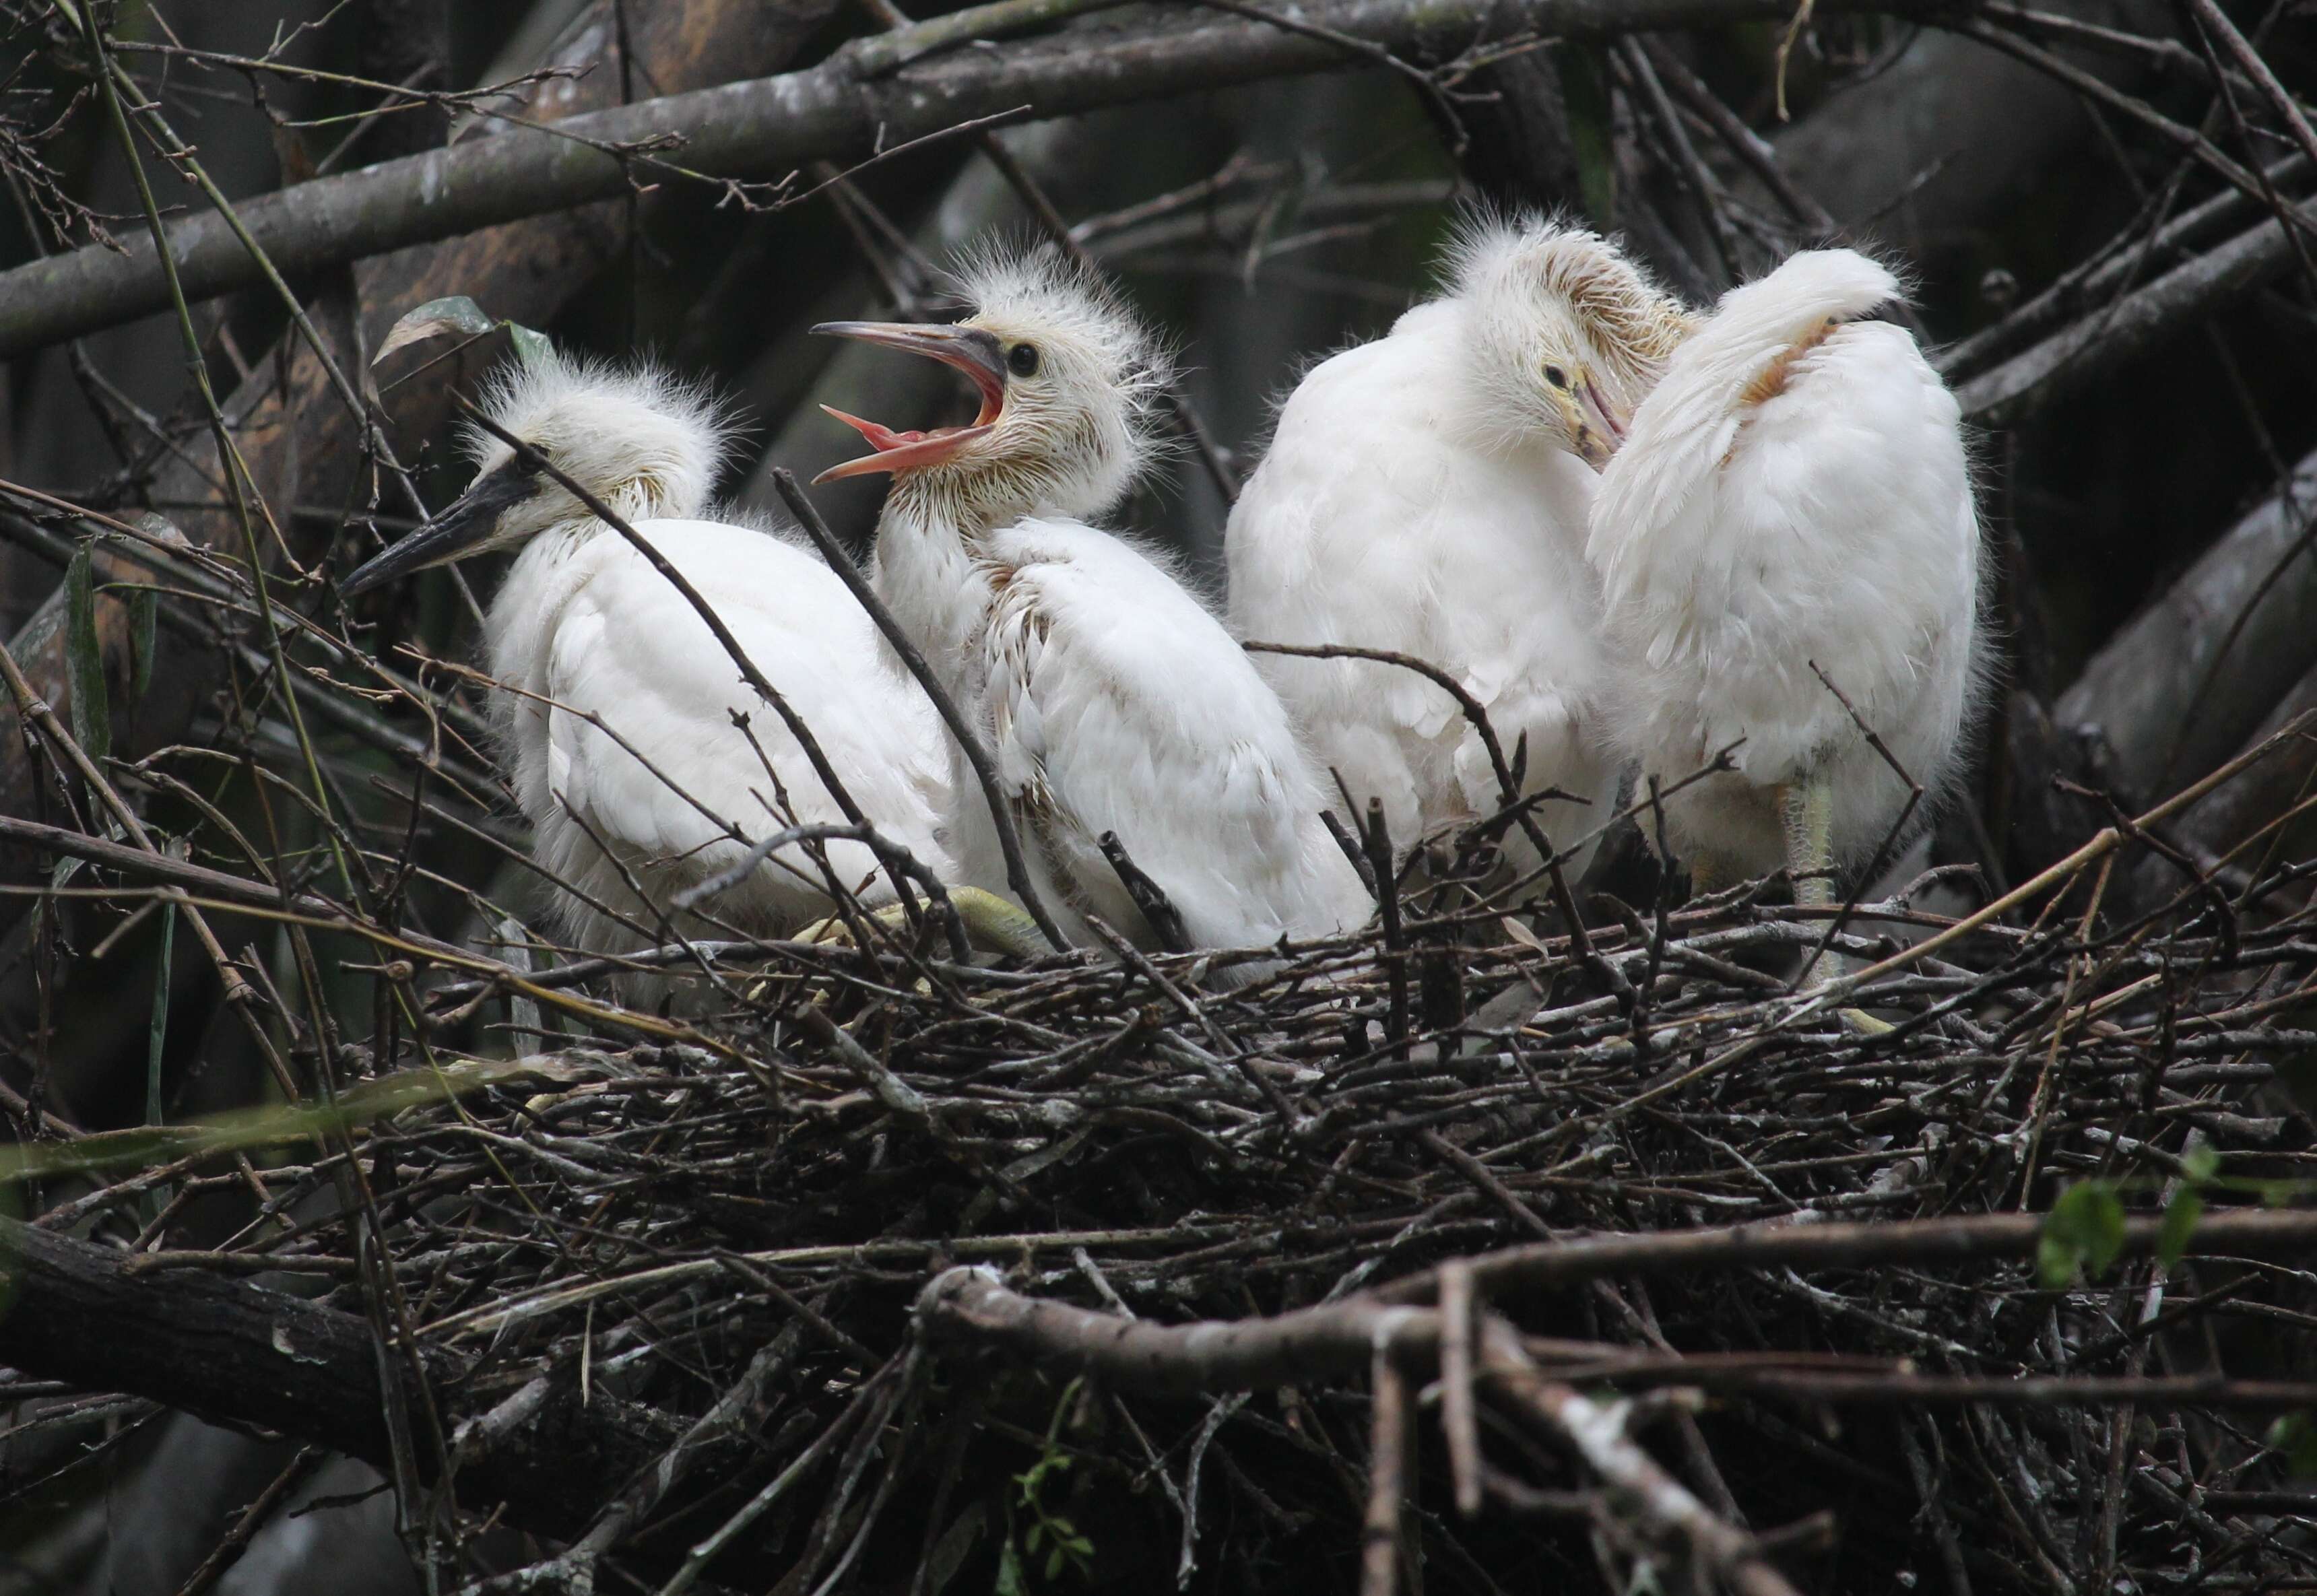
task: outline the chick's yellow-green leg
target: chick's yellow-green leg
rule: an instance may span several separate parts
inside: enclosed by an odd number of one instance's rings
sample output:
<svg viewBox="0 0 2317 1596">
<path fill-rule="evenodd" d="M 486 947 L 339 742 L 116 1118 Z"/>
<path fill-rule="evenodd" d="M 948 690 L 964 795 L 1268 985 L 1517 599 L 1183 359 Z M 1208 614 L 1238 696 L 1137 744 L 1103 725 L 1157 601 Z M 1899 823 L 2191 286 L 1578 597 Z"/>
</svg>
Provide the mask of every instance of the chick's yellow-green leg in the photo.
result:
<svg viewBox="0 0 2317 1596">
<path fill-rule="evenodd" d="M 1831 869 L 1833 804 L 1831 783 L 1822 775 L 1816 775 L 1776 789 L 1789 869 L 1794 877 L 1797 905 L 1806 907 L 1829 907 L 1837 901 Z M 1845 974 L 1843 956 L 1829 947 L 1810 974 L 1809 989 L 1823 986 Z M 1856 1008 L 1845 1008 L 1841 1016 L 1855 1030 L 1870 1035 L 1888 1031 L 1893 1027 Z"/>
<path fill-rule="evenodd" d="M 1788 864 L 1794 877 L 1797 905 L 1806 907 L 1825 907 L 1834 903 L 1833 885 L 1829 870 L 1831 852 L 1831 793 L 1824 780 L 1815 778 L 1776 789 Z"/>
<path fill-rule="evenodd" d="M 988 950 L 1022 958 L 1033 958 L 1050 950 L 1035 922 L 1023 910 L 1003 896 L 976 887 L 953 886 L 946 888 L 948 898 L 957 911 L 970 941 Z M 801 932 L 801 941 L 833 945 L 851 945 L 854 939 L 844 919 L 832 915 Z M 865 916 L 898 934 L 906 930 L 909 916 L 898 902 L 866 913 Z M 919 899 L 921 911 L 931 914 L 932 906 Z"/>
<path fill-rule="evenodd" d="M 1053 950 L 1035 921 L 1013 901 L 981 888 L 968 887 L 948 887 L 947 893 L 964 924 L 970 940 L 994 951 L 1025 959 L 1037 958 Z"/>
</svg>

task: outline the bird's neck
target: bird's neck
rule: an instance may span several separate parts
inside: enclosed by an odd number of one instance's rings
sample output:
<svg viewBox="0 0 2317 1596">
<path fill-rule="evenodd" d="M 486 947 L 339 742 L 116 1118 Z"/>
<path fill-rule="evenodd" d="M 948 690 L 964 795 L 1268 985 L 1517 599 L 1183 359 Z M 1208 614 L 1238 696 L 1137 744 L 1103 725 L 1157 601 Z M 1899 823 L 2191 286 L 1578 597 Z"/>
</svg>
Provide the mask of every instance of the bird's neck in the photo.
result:
<svg viewBox="0 0 2317 1596">
<path fill-rule="evenodd" d="M 516 551 L 490 602 L 484 630 L 486 662 L 497 681 L 534 693 L 547 691 L 546 658 L 572 593 L 572 556 L 596 537 L 618 537 L 608 526 L 590 516 L 559 520 L 528 538 Z M 504 725 L 514 717 L 526 701 L 505 693 L 496 695 L 497 709 Z M 543 706 L 532 706 L 533 716 L 544 715 Z"/>
<path fill-rule="evenodd" d="M 969 694 L 975 641 L 984 623 L 991 594 L 980 569 L 982 543 L 1000 519 L 926 473 L 896 478 L 879 524 L 872 579 L 881 597 L 953 692 Z"/>
</svg>

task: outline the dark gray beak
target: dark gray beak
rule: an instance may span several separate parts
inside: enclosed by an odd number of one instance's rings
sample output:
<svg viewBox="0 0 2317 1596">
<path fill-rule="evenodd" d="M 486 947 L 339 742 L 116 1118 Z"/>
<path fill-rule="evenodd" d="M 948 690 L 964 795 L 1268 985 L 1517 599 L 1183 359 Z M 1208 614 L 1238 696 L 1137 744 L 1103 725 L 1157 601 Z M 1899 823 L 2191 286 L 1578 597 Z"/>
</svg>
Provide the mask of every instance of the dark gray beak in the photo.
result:
<svg viewBox="0 0 2317 1596">
<path fill-rule="evenodd" d="M 342 595 L 349 599 L 417 570 L 454 561 L 487 542 L 503 514 L 537 491 L 538 473 L 522 470 L 512 459 L 477 479 L 461 497 L 429 522 L 355 570 L 339 584 Z"/>
</svg>

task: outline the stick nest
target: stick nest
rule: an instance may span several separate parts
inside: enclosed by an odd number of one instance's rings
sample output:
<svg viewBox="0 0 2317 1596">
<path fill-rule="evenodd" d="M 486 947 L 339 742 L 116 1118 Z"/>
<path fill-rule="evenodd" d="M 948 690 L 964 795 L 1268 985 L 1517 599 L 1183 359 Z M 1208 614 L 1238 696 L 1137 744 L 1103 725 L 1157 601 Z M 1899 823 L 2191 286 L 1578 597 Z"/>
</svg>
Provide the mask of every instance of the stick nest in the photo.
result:
<svg viewBox="0 0 2317 1596">
<path fill-rule="evenodd" d="M 1456 1258 L 1582 1234 L 1906 1220 L 2051 1210 L 2040 1255 L 1901 1265 L 1864 1249 L 1820 1267 L 1715 1268 L 1710 1258 L 1496 1301 L 1542 1374 L 1576 1388 L 1711 1514 L 1807 1588 L 1981 1590 L 2279 1589 L 2317 1576 L 2293 1467 L 2302 1422 L 2246 1395 L 2305 1373 L 2311 1274 L 2181 1246 L 2196 1211 L 2279 1202 L 2309 1173 L 2310 1122 L 2286 1088 L 2315 1037 L 2294 1028 L 2313 953 L 2301 912 L 2244 913 L 2191 896 L 2173 915 L 2089 932 L 2080 900 L 2028 926 L 1994 924 L 1874 981 L 1860 996 L 1898 1029 L 1865 1037 L 1793 984 L 1829 920 L 1744 894 L 1592 932 L 1588 952 L 1535 920 L 1411 900 L 1400 935 L 1303 950 L 1253 985 L 1218 994 L 1184 956 L 985 970 L 928 951 L 781 945 L 687 979 L 672 1039 L 627 1047 L 553 1034 L 550 1049 L 460 1075 L 456 1095 L 375 1119 L 354 1136 L 370 1195 L 351 1199 L 342 1155 L 267 1172 L 278 1214 L 231 1244 L 365 1312 L 359 1230 L 373 1224 L 408 1323 L 461 1371 L 434 1392 L 443 1434 L 474 1443 L 541 1382 L 658 1424 L 671 1476 L 588 1551 L 654 1587 L 702 1543 L 705 1587 L 900 1590 L 1350 1587 L 1360 1583 L 1373 1446 L 1366 1371 L 1267 1388 L 1158 1395 L 1064 1356 L 1024 1360 L 920 1311 L 920 1292 L 953 1264 L 986 1265 L 1018 1295 L 1158 1324 L 1248 1320 L 1362 1296 Z M 1758 1583 L 1497 1404 L 1478 1414 L 1479 1514 L 1458 1514 L 1436 1407 L 1419 1399 L 1378 1578 L 1463 1591 Z M 1832 945 L 1870 961 L 1943 922 L 1898 898 L 1856 915 Z M 2148 1256 L 2114 1260 L 2123 1213 L 2171 1214 L 2182 1230 Z M 2030 1377 L 2104 1379 L 2106 1395 L 2044 1396 Z M 505 997 L 472 983 L 434 994 L 437 1012 Z M 569 1556 L 502 1583 L 568 1577 Z M 582 1521 L 622 1482 L 595 1481 Z"/>
</svg>

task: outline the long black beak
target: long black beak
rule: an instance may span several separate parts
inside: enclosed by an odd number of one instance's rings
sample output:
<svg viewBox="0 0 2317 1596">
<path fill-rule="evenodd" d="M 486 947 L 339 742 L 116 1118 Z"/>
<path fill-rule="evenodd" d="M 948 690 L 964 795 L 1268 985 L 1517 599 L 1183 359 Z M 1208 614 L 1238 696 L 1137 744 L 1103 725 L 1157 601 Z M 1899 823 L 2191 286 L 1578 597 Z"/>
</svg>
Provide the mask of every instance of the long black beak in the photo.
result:
<svg viewBox="0 0 2317 1596">
<path fill-rule="evenodd" d="M 348 599 L 417 570 L 454 561 L 488 542 L 503 513 L 531 496 L 538 487 L 538 473 L 522 470 L 512 459 L 478 478 L 460 498 L 423 526 L 365 563 L 340 583 L 340 593 Z"/>
</svg>

